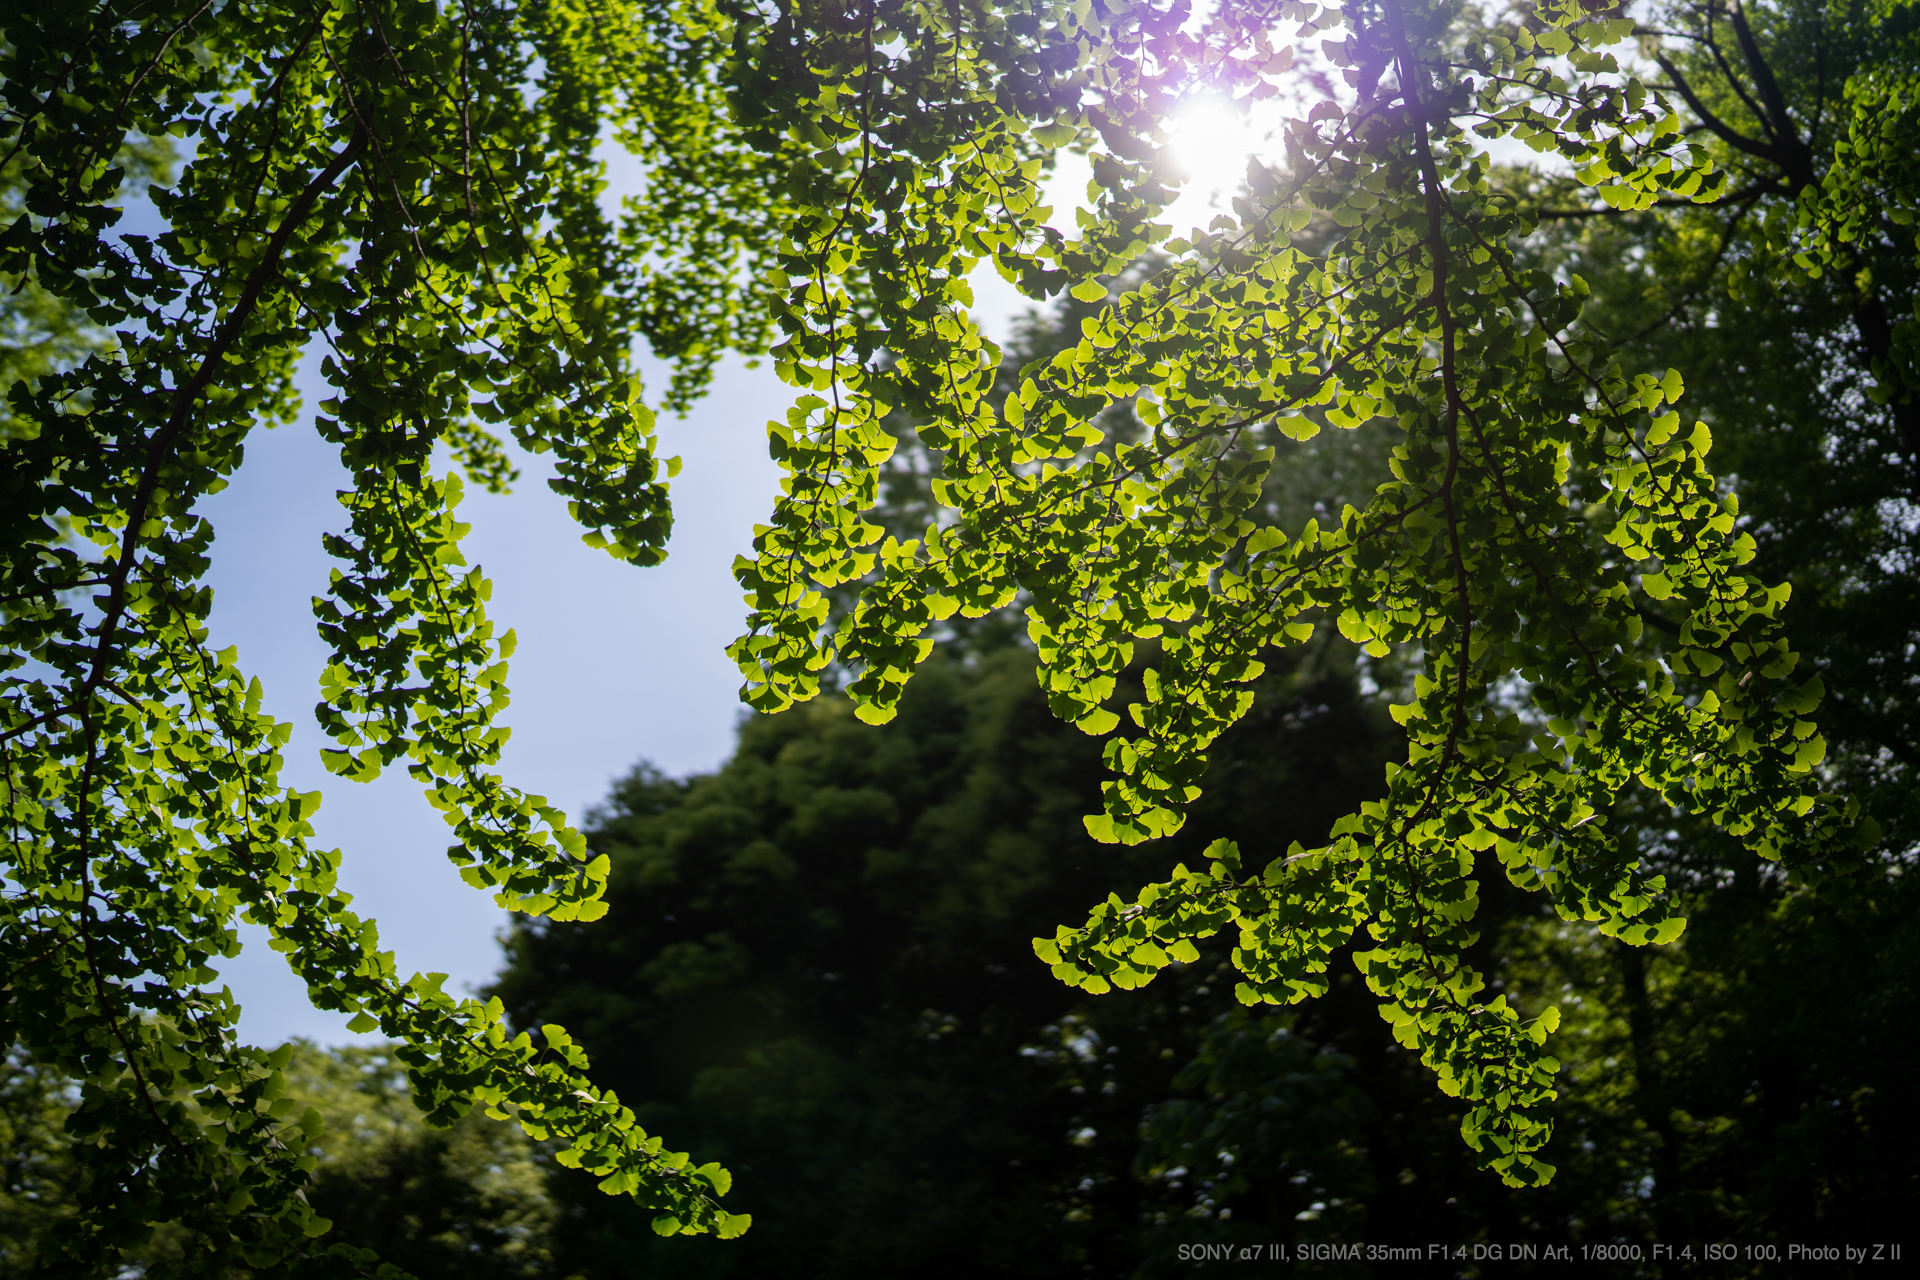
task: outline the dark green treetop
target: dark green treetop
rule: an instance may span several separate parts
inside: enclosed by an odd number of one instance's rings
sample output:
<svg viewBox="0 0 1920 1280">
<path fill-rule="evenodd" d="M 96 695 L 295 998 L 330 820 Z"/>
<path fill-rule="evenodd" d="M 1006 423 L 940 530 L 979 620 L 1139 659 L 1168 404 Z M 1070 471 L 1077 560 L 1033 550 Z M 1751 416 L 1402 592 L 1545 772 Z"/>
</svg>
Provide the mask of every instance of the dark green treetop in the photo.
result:
<svg viewBox="0 0 1920 1280">
<path fill-rule="evenodd" d="M 377 1254 L 381 1261 L 421 1280 L 535 1280 L 555 1274 L 550 1243 L 558 1211 L 546 1189 L 552 1161 L 514 1124 L 471 1111 L 450 1127 L 432 1128 L 410 1098 L 409 1070 L 388 1045 L 358 1045 L 327 1049 L 296 1039 L 281 1074 L 297 1109 L 312 1108 L 324 1122 L 322 1137 L 304 1139 L 304 1153 L 316 1162 L 304 1194 L 316 1212 L 333 1220 L 332 1241 Z M 75 1083 L 14 1050 L 0 1069 L 0 1278 L 41 1276 L 58 1263 L 61 1231 L 72 1229 L 84 1186 L 85 1164 L 63 1139 L 64 1124 L 81 1099 Z M 195 1242 L 181 1223 L 164 1223 L 140 1245 L 123 1252 L 123 1266 L 139 1275 L 190 1257 Z"/>
</svg>

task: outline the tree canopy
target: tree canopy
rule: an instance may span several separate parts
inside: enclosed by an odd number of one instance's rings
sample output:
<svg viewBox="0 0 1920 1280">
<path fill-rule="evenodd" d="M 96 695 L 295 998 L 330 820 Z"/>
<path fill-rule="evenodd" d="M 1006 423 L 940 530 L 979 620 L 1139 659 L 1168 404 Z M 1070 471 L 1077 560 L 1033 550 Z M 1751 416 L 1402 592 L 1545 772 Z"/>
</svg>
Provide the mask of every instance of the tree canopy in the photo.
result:
<svg viewBox="0 0 1920 1280">
<path fill-rule="evenodd" d="M 1146 988 L 1089 997 L 1015 964 L 1021 922 L 1057 919 L 1066 903 L 1122 892 L 1225 834 L 1257 861 L 1324 838 L 1336 818 L 1381 793 L 1380 763 L 1405 749 L 1387 712 L 1414 676 L 1410 652 L 1371 657 L 1333 631 L 1273 658 L 1247 715 L 1220 738 L 1188 827 L 1161 843 L 1093 845 L 1074 817 L 1099 796 L 1099 742 L 1048 716 L 1012 607 L 970 622 L 953 617 L 893 722 L 863 727 L 841 695 L 744 727 L 738 752 L 717 774 L 677 782 L 640 768 L 585 827 L 591 847 L 611 857 L 608 919 L 592 927 L 522 920 L 497 989 L 515 1025 L 567 1022 L 639 1113 L 731 1168 L 757 1226 L 739 1249 L 654 1239 L 643 1217 L 562 1174 L 558 1271 L 589 1275 L 835 1276 L 860 1263 L 935 1275 L 1157 1275 L 1183 1271 L 1180 1245 L 1258 1247 L 1336 1242 L 1534 1246 L 1535 1261 L 1450 1263 L 1461 1276 L 1560 1270 L 1548 1247 L 1639 1244 L 1607 1274 L 1773 1274 L 1764 1250 L 1869 1239 L 1910 1218 L 1920 1171 L 1908 1140 L 1916 1120 L 1904 1083 L 1920 1002 L 1908 965 L 1919 919 L 1901 845 L 1863 862 L 1851 893 L 1809 892 L 1698 816 L 1661 815 L 1626 797 L 1608 815 L 1691 920 L 1681 945 L 1647 949 L 1608 937 L 1500 877 L 1483 878 L 1471 960 L 1524 1016 L 1562 1005 L 1550 1187 L 1511 1189 L 1474 1172 L 1457 1134 L 1468 1102 L 1438 1095 L 1425 1069 L 1394 1040 L 1350 960 L 1360 938 L 1330 955 L 1326 996 L 1285 1010 L 1238 1008 L 1230 951 L 1217 936 Z M 1734 451 L 1822 424 L 1793 401 L 1757 420 L 1735 363 L 1779 333 L 1779 315 L 1706 296 L 1681 323 L 1721 352 L 1702 363 L 1699 410 Z M 1293 528 L 1378 485 L 1397 433 L 1379 422 L 1295 444 L 1247 518 Z M 871 521 L 908 537 L 931 520 L 932 460 L 902 414 Z M 1531 246 L 1593 274 L 1599 306 L 1637 297 L 1647 283 L 1605 254 L 1633 230 L 1590 238 L 1588 218 L 1556 217 Z M 1002 374 L 1075 345 L 1096 305 L 1068 298 L 1016 327 Z M 1758 457 L 1741 474 L 1751 528 L 1768 541 L 1784 488 L 1825 480 L 1803 460 Z M 1771 549 L 1814 598 L 1838 586 L 1815 545 Z M 1896 614 L 1851 638 L 1862 651 L 1900 654 L 1911 623 Z M 1365 1274 L 1364 1263 L 1237 1263 L 1251 1274 Z M 1814 655 L 1836 700 L 1862 697 L 1861 673 Z M 1697 1241 L 1750 1241 L 1752 1257 L 1701 1264 Z M 1847 777 L 1882 744 L 1849 733 L 1836 766 Z M 1801 319 L 1831 344 L 1847 323 L 1824 309 Z M 1654 332 L 1622 344 L 1627 363 L 1661 356 Z M 1140 429 L 1124 404 L 1101 417 L 1122 438 Z M 858 590 L 829 591 L 830 616 L 845 616 Z M 1140 657 L 1120 685 L 1137 697 Z"/>
<path fill-rule="evenodd" d="M 315 1212 L 333 1221 L 328 1243 L 341 1243 L 419 1280 L 491 1277 L 531 1280 L 553 1274 L 551 1248 L 557 1209 L 547 1190 L 550 1154 L 513 1124 L 472 1111 L 448 1128 L 430 1128 L 409 1097 L 408 1070 L 387 1044 L 324 1049 L 296 1039 L 282 1069 L 288 1095 L 302 1112 L 310 1106 L 324 1122 L 323 1136 L 303 1137 L 304 1154 L 314 1162 L 306 1195 Z M 64 1123 L 79 1101 L 71 1081 L 15 1051 L 0 1068 L 0 1164 L 6 1180 L 0 1191 L 0 1277 L 11 1280 L 43 1275 L 58 1257 L 58 1232 L 71 1228 L 81 1206 L 85 1164 L 62 1139 Z M 146 1241 L 125 1251 L 119 1261 L 124 1269 L 143 1274 L 191 1258 L 194 1242 L 181 1223 L 161 1223 Z"/>
<path fill-rule="evenodd" d="M 1335 826 L 1333 843 L 1246 868 L 1232 843 L 1033 945 L 1061 979 L 1094 991 L 1139 985 L 1231 923 L 1246 1002 L 1291 1002 L 1324 992 L 1328 955 L 1363 926 L 1376 945 L 1356 956 L 1387 1017 L 1450 1093 L 1476 1100 L 1463 1136 L 1508 1181 L 1543 1183 L 1555 1008 L 1524 1023 L 1472 965 L 1476 853 L 1492 854 L 1512 881 L 1630 943 L 1669 942 L 1684 928 L 1659 878 L 1608 830 L 1607 812 L 1628 788 L 1673 813 L 1699 813 L 1804 880 L 1843 877 L 1868 828 L 1818 783 L 1826 746 L 1809 718 L 1824 692 L 1779 631 L 1789 588 L 1749 573 L 1755 543 L 1705 464 L 1712 432 L 1680 420 L 1681 372 L 1629 373 L 1579 315 L 1589 284 L 1524 262 L 1515 243 L 1535 226 L 1523 201 L 1490 183 L 1489 142 L 1510 139 L 1558 156 L 1610 208 L 1717 200 L 1727 177 L 1670 104 L 1607 53 L 1636 23 L 1574 4 L 1537 6 L 1523 23 L 1458 23 L 1453 9 L 1384 2 L 1332 10 L 1298 4 L 1227 6 L 1190 30 L 1185 10 L 1126 5 L 1054 11 L 1032 30 L 1033 60 L 1017 61 L 990 24 L 968 30 L 915 10 L 843 19 L 841 40 L 810 43 L 826 91 L 759 101 L 811 123 L 815 153 L 789 184 L 808 191 L 773 278 L 789 288 L 776 358 L 804 394 L 773 442 L 792 479 L 741 580 L 752 592 L 754 630 L 735 646 L 754 704 L 770 710 L 817 693 L 823 668 L 844 663 L 861 717 L 884 723 L 940 617 L 983 613 L 1027 594 L 1028 625 L 1054 711 L 1098 736 L 1122 724 L 1106 701 L 1141 640 L 1158 645 L 1140 697 L 1123 708 L 1140 732 L 1110 738 L 1104 811 L 1087 819 L 1095 839 L 1132 843 L 1179 830 L 1215 737 L 1249 707 L 1264 653 L 1332 624 L 1374 653 L 1417 644 L 1424 667 L 1397 713 L 1411 740 L 1386 796 Z M 1273 94 L 1296 45 L 1337 23 L 1346 38 L 1318 42 L 1354 92 L 1287 125 L 1287 169 L 1249 165 L 1250 196 L 1193 240 L 1169 239 L 1159 122 L 1172 104 L 1200 90 L 1253 99 Z M 968 270 L 983 257 L 1027 287 L 1106 295 L 1098 279 L 1160 243 L 1173 264 L 1087 320 L 1079 345 L 1025 371 L 998 408 L 986 400 L 998 361 L 966 314 Z M 1847 254 L 1871 218 L 1912 201 L 1884 131 L 1903 116 L 1900 90 L 1860 84 L 1839 164 L 1794 188 L 1799 216 L 1778 231 L 1795 270 Z M 1245 521 L 1279 439 L 1383 416 L 1404 431 L 1387 484 L 1331 527 L 1287 532 Z M 904 543 L 863 518 L 892 443 L 880 423 L 896 404 L 915 414 L 944 471 L 933 492 L 958 518 Z M 1076 139 L 1093 150 L 1093 209 L 1073 240 L 1045 226 L 1037 201 L 1043 150 Z M 1120 398 L 1134 398 L 1149 436 L 1110 443 L 1090 419 Z M 824 629 L 827 589 L 870 576 L 844 624 Z M 1293 242 L 1319 215 L 1341 229 L 1321 245 Z"/>
<path fill-rule="evenodd" d="M 404 979 L 336 885 L 340 854 L 308 845 L 317 798 L 278 783 L 286 727 L 261 713 L 259 687 L 207 641 L 209 525 L 195 507 L 239 467 L 249 430 L 294 416 L 293 361 L 314 346 L 333 390 L 316 421 L 354 476 L 316 620 L 332 651 L 318 709 L 334 773 L 361 781 L 402 763 L 448 820 L 462 877 L 506 907 L 571 927 L 603 915 L 609 865 L 554 808 L 497 775 L 512 633 L 494 631 L 485 578 L 460 557 L 459 476 L 497 488 L 513 478 L 498 432 L 547 454 L 588 542 L 639 566 L 658 561 L 669 523 L 665 478 L 631 358 L 636 335 L 677 366 L 663 403 L 684 407 L 723 350 L 765 350 L 802 396 L 771 437 L 786 493 L 738 572 L 753 611 L 737 657 L 754 707 L 777 711 L 839 680 L 862 721 L 886 722 L 943 624 L 1021 608 L 1051 712 L 1108 743 L 1093 840 L 1130 846 L 1183 833 L 1217 739 L 1249 710 L 1274 652 L 1330 632 L 1409 668 L 1405 759 L 1315 847 L 1256 854 L 1227 838 L 1032 946 L 1060 979 L 1089 993 L 1141 986 L 1232 924 L 1243 1003 L 1291 1003 L 1328 990 L 1330 957 L 1347 944 L 1395 1034 L 1466 1107 L 1461 1132 L 1484 1166 L 1515 1186 L 1546 1183 L 1556 1008 L 1520 1015 L 1475 960 L 1483 877 L 1497 875 L 1629 946 L 1673 941 L 1686 923 L 1641 833 L 1702 822 L 1816 890 L 1844 893 L 1879 834 L 1858 803 L 1908 776 L 1911 682 L 1846 637 L 1908 597 L 1906 492 L 1847 496 L 1868 518 L 1824 545 L 1867 564 L 1827 580 L 1821 633 L 1852 680 L 1842 769 L 1811 716 L 1825 693 L 1783 631 L 1797 529 L 1788 503 L 1760 530 L 1705 464 L 1715 432 L 1679 415 L 1688 369 L 1644 364 L 1624 325 L 1683 326 L 1691 297 L 1722 281 L 1758 307 L 1845 309 L 1864 355 L 1823 385 L 1886 437 L 1855 456 L 1914 458 L 1915 327 L 1888 305 L 1912 270 L 1916 89 L 1910 5 L 1675 9 L 1672 31 L 1578 0 L 1491 14 L 1426 0 L 1161 6 L 1140 0 L 805 4 L 335 1 L 319 5 L 102 2 L 4 17 L 5 272 L 44 342 L 12 360 L 0 577 L 0 746 L 8 791 L 0 1032 L 81 1088 L 68 1128 L 87 1167 L 64 1265 L 91 1274 L 171 1222 L 187 1241 L 181 1269 L 363 1264 L 325 1246 L 305 1141 L 325 1122 L 286 1096 L 289 1055 L 239 1044 L 232 1001 L 208 986 L 242 919 L 265 926 L 319 1003 L 390 1035 L 429 1123 L 485 1106 L 646 1208 L 656 1231 L 740 1233 L 725 1170 L 671 1151 L 586 1075 L 586 1055 L 557 1024 L 511 1034 L 502 1002 L 455 999 L 430 975 Z M 1235 211 L 1185 239 L 1156 219 L 1176 193 L 1166 117 L 1196 95 L 1288 105 L 1283 161 L 1253 164 Z M 1665 315 L 1577 270 L 1606 243 L 1542 245 L 1543 187 L 1584 215 L 1673 216 L 1686 233 L 1662 252 L 1696 269 Z M 1377 419 L 1397 439 L 1378 487 L 1300 528 L 1258 518 L 1280 450 Z M 1090 308 L 1074 345 L 1008 374 L 970 316 L 969 274 L 987 263 L 1036 298 L 1066 293 Z M 903 413 L 929 452 L 930 527 L 890 533 L 870 517 Z M 1091 157 L 1090 208 L 1063 230 L 1038 200 L 1061 148 Z M 615 221 L 597 203 L 603 136 L 643 157 L 647 185 Z M 1768 61 L 1816 20 L 1839 31 L 1832 62 Z M 1495 165 L 1523 146 L 1556 164 L 1530 188 Z M 148 200 L 164 232 L 116 234 L 129 198 Z"/>
</svg>

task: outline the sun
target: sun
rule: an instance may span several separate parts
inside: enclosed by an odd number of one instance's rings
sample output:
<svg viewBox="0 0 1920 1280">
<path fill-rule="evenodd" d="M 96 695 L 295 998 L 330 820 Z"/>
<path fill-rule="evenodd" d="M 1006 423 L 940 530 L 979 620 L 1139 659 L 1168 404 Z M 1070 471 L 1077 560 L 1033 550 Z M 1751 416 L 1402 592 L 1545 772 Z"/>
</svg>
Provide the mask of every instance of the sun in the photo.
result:
<svg viewBox="0 0 1920 1280">
<path fill-rule="evenodd" d="M 1203 209 L 1225 209 L 1245 181 L 1248 158 L 1262 151 L 1262 141 L 1244 114 L 1221 98 L 1208 96 L 1192 99 L 1177 110 L 1171 122 L 1171 144 L 1176 160 L 1188 177 L 1175 210 L 1185 210 L 1191 205 L 1195 216 Z"/>
</svg>

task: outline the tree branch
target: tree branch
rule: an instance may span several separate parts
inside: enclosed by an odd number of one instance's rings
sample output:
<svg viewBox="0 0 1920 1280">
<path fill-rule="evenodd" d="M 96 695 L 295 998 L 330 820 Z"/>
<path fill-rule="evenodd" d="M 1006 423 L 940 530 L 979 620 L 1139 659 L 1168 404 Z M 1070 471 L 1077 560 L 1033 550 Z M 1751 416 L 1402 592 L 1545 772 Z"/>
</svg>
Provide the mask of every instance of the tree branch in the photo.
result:
<svg viewBox="0 0 1920 1280">
<path fill-rule="evenodd" d="M 1811 153 L 1791 117 L 1784 96 L 1749 27 L 1739 0 L 1734 0 L 1731 9 L 1731 22 L 1756 88 L 1765 105 L 1784 158 L 1780 164 L 1793 182 L 1795 191 L 1814 182 Z"/>
<path fill-rule="evenodd" d="M 1673 87 L 1707 128 L 1736 149 L 1781 167 L 1785 167 L 1775 147 L 1747 137 L 1731 127 L 1705 106 L 1680 70 L 1665 55 L 1655 54 L 1655 60 L 1670 78 Z"/>
<path fill-rule="evenodd" d="M 127 509 L 127 523 L 119 559 L 107 576 L 111 586 L 97 636 L 95 662 L 84 687 L 68 706 L 84 705 L 105 678 L 115 633 L 125 609 L 127 586 L 163 459 L 185 428 L 199 396 L 210 383 L 228 351 L 249 322 L 270 280 L 278 273 L 283 252 L 295 231 L 303 224 L 321 194 L 353 163 L 366 143 L 367 133 L 357 129 L 351 141 L 313 178 L 293 202 L 267 244 L 263 258 L 250 275 L 227 318 L 216 333 L 193 377 L 175 392 L 173 412 L 165 426 L 150 439 L 139 486 Z"/>
<path fill-rule="evenodd" d="M 1709 7 L 1706 12 L 1706 32 L 1702 40 L 1727 83 L 1761 125 L 1773 143 L 1778 144 L 1781 140 L 1781 136 L 1770 120 L 1768 114 L 1748 93 L 1722 52 L 1713 30 L 1714 9 Z"/>
</svg>

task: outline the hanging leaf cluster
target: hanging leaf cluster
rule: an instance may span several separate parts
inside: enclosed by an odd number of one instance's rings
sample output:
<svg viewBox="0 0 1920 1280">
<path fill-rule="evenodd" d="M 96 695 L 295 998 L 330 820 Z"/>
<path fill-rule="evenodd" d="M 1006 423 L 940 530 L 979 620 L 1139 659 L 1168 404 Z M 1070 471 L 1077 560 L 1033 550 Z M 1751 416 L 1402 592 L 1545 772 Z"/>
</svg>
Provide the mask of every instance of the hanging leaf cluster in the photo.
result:
<svg viewBox="0 0 1920 1280">
<path fill-rule="evenodd" d="M 162 1222 L 188 1241 L 179 1274 L 319 1264 L 326 1228 L 302 1198 L 321 1124 L 285 1098 L 286 1054 L 244 1047 L 216 966 L 236 953 L 239 922 L 263 926 L 320 1006 L 394 1039 L 429 1122 L 446 1124 L 477 1104 L 556 1144 L 559 1159 L 656 1209 L 658 1230 L 738 1234 L 748 1221 L 719 1207 L 730 1176 L 672 1151 L 586 1076 L 587 1058 L 559 1026 L 511 1036 L 500 1006 L 442 992 L 440 974 L 404 978 L 337 884 L 341 855 L 311 843 L 319 798 L 278 780 L 290 726 L 262 713 L 262 687 L 208 640 L 210 526 L 199 507 L 240 469 L 248 432 L 296 416 L 291 374 L 302 351 L 316 354 L 330 390 L 316 421 L 352 478 L 314 612 L 331 654 L 321 680 L 329 770 L 361 782 L 403 766 L 450 823 L 452 862 L 502 907 L 566 921 L 600 917 L 607 869 L 555 808 L 499 776 L 511 633 L 488 617 L 489 582 L 461 556 L 460 475 L 436 469 L 436 451 L 495 489 L 513 478 L 502 437 L 553 458 L 553 481 L 592 545 L 639 566 L 659 561 L 670 523 L 664 471 L 630 358 L 636 332 L 678 363 L 669 401 L 695 395 L 720 350 L 758 345 L 767 314 L 748 289 L 712 289 L 709 272 L 748 261 L 781 196 L 759 152 L 726 122 L 726 25 L 705 0 L 612 5 L 561 0 L 100 1 L 11 7 L 0 21 L 1 136 L 15 217 L 0 236 L 0 274 L 98 336 L 92 352 L 13 383 L 0 464 L 0 781 L 7 791 L 0 849 L 0 1033 L 80 1088 L 69 1132 L 89 1171 L 77 1221 L 40 1247 L 49 1267 L 108 1274 Z M 647 156 L 650 187 L 613 221 L 600 205 L 602 130 Z M 126 188 L 124 155 L 169 143 L 182 165 L 141 195 Z M 140 198 L 145 234 L 116 229 Z M 371 1262 L 335 1251 L 335 1269 Z"/>
<path fill-rule="evenodd" d="M 1175 832 L 1202 784 L 1209 745 L 1247 709 L 1266 654 L 1330 627 L 1371 654 L 1417 654 L 1411 699 L 1393 710 L 1410 743 L 1382 798 L 1336 824 L 1330 844 L 1247 869 L 1232 846 L 1033 945 L 1061 980 L 1094 992 L 1138 985 L 1231 925 L 1245 1003 L 1294 1001 L 1324 992 L 1332 953 L 1348 944 L 1395 1035 L 1468 1105 L 1463 1138 L 1510 1185 L 1545 1183 L 1555 1010 L 1524 1017 L 1471 965 L 1478 876 L 1498 873 L 1627 944 L 1668 943 L 1682 932 L 1663 885 L 1608 828 L 1614 798 L 1633 788 L 1676 812 L 1698 813 L 1809 884 L 1844 875 L 1864 824 L 1820 786 L 1819 684 L 1781 631 L 1788 587 L 1755 578 L 1736 499 L 1714 481 L 1707 426 L 1682 417 L 1682 373 L 1628 376 L 1580 316 L 1587 285 L 1526 266 L 1514 246 L 1533 229 L 1523 203 L 1495 183 L 1490 148 L 1523 146 L 1570 168 L 1597 199 L 1619 210 L 1718 198 L 1726 184 L 1665 98 L 1634 75 L 1630 20 L 1605 7 L 1560 0 L 1476 29 L 1427 0 L 1214 5 L 1208 13 L 1138 0 L 939 5 L 877 2 L 831 7 L 803 41 L 789 18 L 756 36 L 766 48 L 806 49 L 806 71 L 775 77 L 755 99 L 807 149 L 787 182 L 798 211 L 777 257 L 779 371 L 803 393 L 770 438 L 788 477 L 775 514 L 736 569 L 753 613 L 735 648 L 749 704 L 770 712 L 814 695 L 837 663 L 863 720 L 886 722 L 940 618 L 979 615 L 1022 597 L 1053 711 L 1107 742 L 1104 808 L 1085 822 L 1097 839 L 1131 843 Z M 1204 95 L 1246 106 L 1298 88 L 1288 69 L 1307 59 L 1344 83 L 1301 101 L 1283 129 L 1285 162 L 1253 163 L 1234 211 L 1184 239 L 1157 219 L 1176 196 L 1165 127 L 1178 105 Z M 1327 527 L 1261 528 L 1245 516 L 1289 442 L 1384 416 L 1400 429 L 1389 483 Z M 1085 321 L 1078 346 L 1024 370 L 999 409 L 988 395 L 1000 355 L 969 318 L 969 274 L 984 262 L 1036 298 L 1065 289 L 1085 302 L 1150 248 L 1171 264 Z M 934 496 L 956 515 L 907 542 L 866 520 L 892 440 L 879 422 L 906 408 L 941 463 Z M 1088 153 L 1095 178 L 1071 236 L 1040 205 L 1042 179 L 1062 146 Z M 1095 417 L 1131 397 L 1147 435 L 1105 440 Z M 853 615 L 829 627 L 826 591 L 861 583 Z M 1144 661 L 1142 698 L 1111 707 L 1120 672 Z"/>
</svg>

